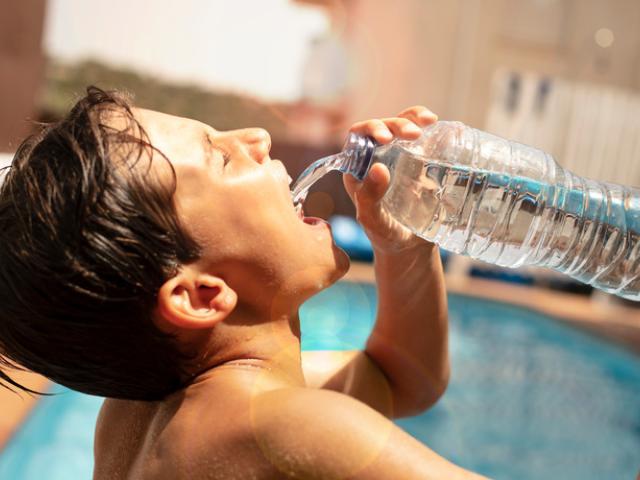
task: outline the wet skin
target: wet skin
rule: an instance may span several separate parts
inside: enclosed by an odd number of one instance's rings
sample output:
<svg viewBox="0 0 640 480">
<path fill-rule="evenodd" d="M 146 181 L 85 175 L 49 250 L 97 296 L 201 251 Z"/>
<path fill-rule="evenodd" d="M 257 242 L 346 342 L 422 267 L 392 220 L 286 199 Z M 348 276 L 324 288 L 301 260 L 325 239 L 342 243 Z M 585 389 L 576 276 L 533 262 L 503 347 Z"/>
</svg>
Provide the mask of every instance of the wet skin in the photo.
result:
<svg viewBox="0 0 640 480">
<path fill-rule="evenodd" d="M 390 478 L 469 478 L 476 477 L 449 463 L 394 425 L 389 418 L 418 413 L 431 406 L 444 391 L 448 377 L 446 300 L 437 248 L 412 236 L 386 216 L 379 203 L 390 181 L 387 169 L 378 164 L 362 184 L 345 177 L 345 187 L 358 209 L 358 218 L 371 240 L 375 251 L 379 301 L 377 323 L 364 351 L 336 352 L 301 352 L 298 308 L 306 299 L 335 282 L 348 270 L 348 257 L 334 244 L 327 223 L 297 217 L 291 201 L 288 176 L 281 162 L 269 158 L 270 137 L 262 128 L 221 132 L 196 121 L 136 108 L 135 115 L 146 130 L 153 145 L 166 155 L 175 173 L 176 189 L 174 199 L 181 221 L 202 247 L 202 256 L 165 283 L 158 293 L 155 320 L 157 327 L 176 335 L 182 348 L 199 356 L 193 379 L 183 389 L 156 403 L 106 399 L 96 427 L 94 479 L 145 478 L 153 479 L 204 478 L 236 479 L 323 478 L 385 479 Z M 424 107 L 412 107 L 398 117 L 357 123 L 351 129 L 386 143 L 396 137 L 417 138 L 419 128 L 436 120 Z M 168 161 L 154 153 L 149 181 L 172 182 Z"/>
</svg>

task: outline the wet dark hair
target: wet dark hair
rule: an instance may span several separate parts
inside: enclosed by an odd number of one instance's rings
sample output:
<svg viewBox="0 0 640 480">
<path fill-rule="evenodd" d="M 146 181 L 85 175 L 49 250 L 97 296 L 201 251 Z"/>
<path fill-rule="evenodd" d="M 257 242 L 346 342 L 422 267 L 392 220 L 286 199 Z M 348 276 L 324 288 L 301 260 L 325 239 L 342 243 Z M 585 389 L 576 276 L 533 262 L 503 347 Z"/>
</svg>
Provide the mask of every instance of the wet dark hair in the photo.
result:
<svg viewBox="0 0 640 480">
<path fill-rule="evenodd" d="M 128 98 L 121 93 L 89 87 L 67 116 L 59 122 L 46 125 L 20 145 L 0 189 L 0 365 L 11 368 L 25 367 L 79 392 L 116 398 L 156 400 L 178 389 L 184 380 L 188 358 L 178 350 L 175 338 L 157 329 L 152 319 L 158 291 L 162 284 L 177 273 L 179 266 L 199 258 L 199 247 L 180 225 L 173 201 L 175 174 L 172 182 L 155 181 L 151 169 L 150 153 L 160 152 L 150 144 L 146 132 L 133 116 Z M 0 370 L 0 384 L 31 392 Z M 107 119 L 124 120 L 124 128 L 114 127 L 120 124 Z"/>
</svg>

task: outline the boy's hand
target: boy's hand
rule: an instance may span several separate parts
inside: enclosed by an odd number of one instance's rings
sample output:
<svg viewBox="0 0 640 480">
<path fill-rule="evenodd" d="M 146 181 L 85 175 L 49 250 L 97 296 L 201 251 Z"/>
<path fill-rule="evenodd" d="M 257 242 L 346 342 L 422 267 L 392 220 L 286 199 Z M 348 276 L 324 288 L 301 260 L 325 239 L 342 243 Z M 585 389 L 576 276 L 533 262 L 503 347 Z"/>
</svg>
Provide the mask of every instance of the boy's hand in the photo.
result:
<svg viewBox="0 0 640 480">
<path fill-rule="evenodd" d="M 371 167 L 364 181 L 360 182 L 351 175 L 343 175 L 345 188 L 356 208 L 358 221 L 363 227 L 375 250 L 384 253 L 394 253 L 414 247 L 424 241 L 394 219 L 382 207 L 382 199 L 390 183 L 390 174 L 388 168 L 380 163 L 375 163 Z M 414 106 L 403 111 L 396 117 L 369 120 L 356 123 L 350 128 L 350 132 L 371 137 L 381 144 L 387 144 L 395 138 L 406 140 L 416 140 L 421 134 L 421 128 L 436 122 L 438 117 L 424 106 Z"/>
</svg>

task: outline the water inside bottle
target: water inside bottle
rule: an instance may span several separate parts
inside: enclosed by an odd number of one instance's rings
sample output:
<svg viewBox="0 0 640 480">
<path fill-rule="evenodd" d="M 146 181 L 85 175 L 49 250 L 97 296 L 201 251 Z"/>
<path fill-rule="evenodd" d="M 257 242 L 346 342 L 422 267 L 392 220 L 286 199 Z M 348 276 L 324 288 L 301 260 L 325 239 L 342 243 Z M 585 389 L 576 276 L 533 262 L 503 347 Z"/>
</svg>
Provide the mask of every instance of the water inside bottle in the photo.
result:
<svg viewBox="0 0 640 480">
<path fill-rule="evenodd" d="M 587 283 L 597 282 L 600 289 L 615 291 L 630 282 L 637 282 L 638 240 L 640 229 L 640 194 L 618 193 L 610 188 L 608 192 L 602 191 L 602 184 L 587 180 L 571 182 L 564 185 L 551 185 L 532 179 L 426 159 L 403 148 L 391 145 L 385 155 L 391 159 L 392 182 L 382 202 L 396 219 L 420 237 L 437 243 L 445 249 L 501 266 L 542 265 L 561 271 Z M 639 203 L 635 208 L 626 208 L 630 202 Z"/>
</svg>

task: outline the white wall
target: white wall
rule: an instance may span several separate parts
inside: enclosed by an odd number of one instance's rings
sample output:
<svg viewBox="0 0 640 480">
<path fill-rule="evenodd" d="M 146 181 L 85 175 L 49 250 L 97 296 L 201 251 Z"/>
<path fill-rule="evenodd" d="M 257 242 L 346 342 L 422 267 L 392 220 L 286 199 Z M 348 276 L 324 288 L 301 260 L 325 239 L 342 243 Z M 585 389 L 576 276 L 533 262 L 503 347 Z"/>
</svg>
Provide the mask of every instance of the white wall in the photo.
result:
<svg viewBox="0 0 640 480">
<path fill-rule="evenodd" d="M 493 93 L 486 124 L 486 130 L 504 137 L 537 147 L 551 153 L 562 166 L 583 177 L 640 187 L 640 93 L 615 87 L 573 82 L 531 73 L 503 71 L 496 74 L 493 84 Z M 509 84 L 515 74 L 519 87 L 511 94 L 514 108 L 509 108 Z M 546 95 L 541 98 L 541 85 L 547 85 Z"/>
<path fill-rule="evenodd" d="M 13 158 L 13 154 L 7 153 L 0 153 L 0 168 L 10 165 Z"/>
</svg>

